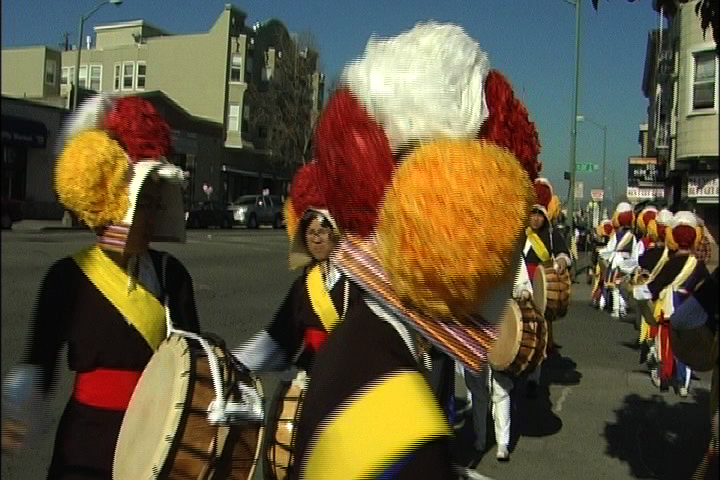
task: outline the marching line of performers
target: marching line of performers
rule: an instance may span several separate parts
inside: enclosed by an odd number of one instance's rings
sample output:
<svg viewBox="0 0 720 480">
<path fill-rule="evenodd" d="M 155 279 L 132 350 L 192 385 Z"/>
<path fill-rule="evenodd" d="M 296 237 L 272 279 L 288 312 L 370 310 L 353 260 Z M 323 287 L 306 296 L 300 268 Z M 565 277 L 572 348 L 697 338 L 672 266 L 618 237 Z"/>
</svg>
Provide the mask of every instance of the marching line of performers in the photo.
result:
<svg viewBox="0 0 720 480">
<path fill-rule="evenodd" d="M 602 310 L 610 306 L 612 318 L 626 317 L 628 301 L 634 306 L 638 336 L 636 340 L 640 348 L 640 363 L 647 365 L 650 382 L 662 392 L 672 387 L 680 397 L 689 397 L 694 371 L 713 371 L 710 402 L 711 436 L 710 445 L 704 459 L 693 478 L 713 478 L 717 477 L 718 419 L 718 272 L 717 265 L 711 274 L 706 265 L 711 256 L 711 236 L 703 220 L 689 210 L 679 210 L 673 213 L 668 209 L 647 205 L 635 212 L 629 204 L 620 202 L 611 221 L 605 220 L 597 226 L 597 235 L 606 239 L 604 246 L 596 250 L 594 270 L 595 274 L 591 300 L 594 306 Z"/>
</svg>

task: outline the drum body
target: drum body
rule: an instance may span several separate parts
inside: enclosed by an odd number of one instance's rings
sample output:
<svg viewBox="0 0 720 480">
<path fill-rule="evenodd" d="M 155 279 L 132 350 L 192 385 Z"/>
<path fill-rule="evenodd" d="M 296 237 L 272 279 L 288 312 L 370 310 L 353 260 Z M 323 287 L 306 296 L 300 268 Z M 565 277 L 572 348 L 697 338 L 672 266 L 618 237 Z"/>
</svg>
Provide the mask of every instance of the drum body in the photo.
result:
<svg viewBox="0 0 720 480">
<path fill-rule="evenodd" d="M 125 415 L 116 447 L 112 477 L 118 480 L 159 478 L 168 479 L 228 479 L 247 480 L 252 478 L 258 460 L 264 427 L 259 423 L 213 425 L 208 422 L 207 410 L 215 395 L 208 357 L 198 342 L 173 334 L 157 350 L 146 367 L 136 387 Z M 241 382 L 262 394 L 262 387 L 259 381 L 234 366 L 226 349 L 212 345 L 221 369 L 223 390 L 230 401 L 238 402 L 243 399 L 236 385 Z"/>
<path fill-rule="evenodd" d="M 489 363 L 496 370 L 503 371 L 512 375 L 519 375 L 534 370 L 545 356 L 545 350 L 547 343 L 547 330 L 544 318 L 531 300 L 523 301 L 509 300 L 500 325 L 500 332 L 495 344 L 489 354 Z"/>
<path fill-rule="evenodd" d="M 555 269 L 552 261 L 548 261 L 541 265 L 545 273 L 547 294 L 547 305 L 544 313 L 547 321 L 552 321 L 556 319 L 564 317 L 567 313 L 570 300 L 571 286 L 571 281 L 568 269 L 560 275 Z"/>
<path fill-rule="evenodd" d="M 295 459 L 295 433 L 304 400 L 306 389 L 305 372 L 300 372 L 293 381 L 286 381 L 281 383 L 268 411 L 267 429 L 265 437 L 264 456 L 264 468 L 265 478 L 273 480 L 283 480 L 288 478 L 294 465 Z"/>
</svg>

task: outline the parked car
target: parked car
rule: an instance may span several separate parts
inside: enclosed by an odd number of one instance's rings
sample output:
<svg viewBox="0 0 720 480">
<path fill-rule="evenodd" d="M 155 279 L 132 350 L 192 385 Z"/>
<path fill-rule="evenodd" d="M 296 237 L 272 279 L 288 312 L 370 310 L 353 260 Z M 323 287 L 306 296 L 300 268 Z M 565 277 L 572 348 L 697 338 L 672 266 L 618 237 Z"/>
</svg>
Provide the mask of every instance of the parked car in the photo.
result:
<svg viewBox="0 0 720 480">
<path fill-rule="evenodd" d="M 245 195 L 240 197 L 230 204 L 227 208 L 232 214 L 234 224 L 247 226 L 249 228 L 257 228 L 262 224 L 271 224 L 275 228 L 283 228 L 285 223 L 283 211 L 283 201 L 280 196 L 272 195 Z"/>
<path fill-rule="evenodd" d="M 22 208 L 22 202 L 17 200 L 3 198 L 1 205 L 1 216 L 0 225 L 2 229 L 11 229 L 13 223 L 17 222 L 23 219 Z"/>
<path fill-rule="evenodd" d="M 186 224 L 187 228 L 206 228 L 212 226 L 223 228 L 232 228 L 233 223 L 232 214 L 224 206 L 222 202 L 214 201 L 201 201 L 192 203 L 186 215 Z"/>
</svg>

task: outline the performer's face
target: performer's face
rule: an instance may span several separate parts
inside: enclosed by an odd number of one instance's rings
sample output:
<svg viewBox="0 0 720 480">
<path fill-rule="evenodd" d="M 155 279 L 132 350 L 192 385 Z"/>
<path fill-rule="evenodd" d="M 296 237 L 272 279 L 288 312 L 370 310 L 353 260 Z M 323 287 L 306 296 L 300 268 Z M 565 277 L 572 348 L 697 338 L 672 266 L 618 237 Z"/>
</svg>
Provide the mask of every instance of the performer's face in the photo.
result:
<svg viewBox="0 0 720 480">
<path fill-rule="evenodd" d="M 126 248 L 126 253 L 138 253 L 148 248 L 154 230 L 157 214 L 161 206 L 161 199 L 160 184 L 150 178 L 143 186 L 137 201 L 136 209 Z"/>
<path fill-rule="evenodd" d="M 536 230 L 541 229 L 545 222 L 545 218 L 543 214 L 539 212 L 532 212 L 530 215 L 530 225 L 532 229 Z"/>
<path fill-rule="evenodd" d="M 332 237 L 332 231 L 329 227 L 324 227 L 319 219 L 315 218 L 311 222 L 306 231 L 305 237 L 307 246 L 313 258 L 317 261 L 323 261 L 327 259 L 335 244 L 334 240 Z"/>
</svg>

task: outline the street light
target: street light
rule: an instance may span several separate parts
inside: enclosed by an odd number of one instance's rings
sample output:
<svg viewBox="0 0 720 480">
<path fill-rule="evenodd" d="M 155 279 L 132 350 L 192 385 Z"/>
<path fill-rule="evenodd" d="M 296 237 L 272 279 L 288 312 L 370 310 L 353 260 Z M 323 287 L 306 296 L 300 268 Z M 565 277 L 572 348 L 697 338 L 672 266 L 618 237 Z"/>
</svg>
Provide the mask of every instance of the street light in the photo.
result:
<svg viewBox="0 0 720 480">
<path fill-rule="evenodd" d="M 576 163 L 577 120 L 579 72 L 580 38 L 581 0 L 564 0 L 575 7 L 576 15 L 575 42 L 575 77 L 574 88 L 573 111 L 571 126 L 570 168 L 570 183 L 568 203 L 568 215 L 571 220 L 571 227 L 574 220 L 575 195 Z"/>
<path fill-rule="evenodd" d="M 78 45 L 74 79 L 74 87 L 73 110 L 77 108 L 79 93 L 79 78 L 80 58 L 83 40 L 83 32 L 84 22 L 105 4 L 113 4 L 117 6 L 123 3 L 123 0 L 105 0 L 99 4 L 90 11 L 81 17 L 79 25 Z"/>
<path fill-rule="evenodd" d="M 602 175 L 602 184 L 603 198 L 600 202 L 600 209 L 602 212 L 604 205 L 604 199 L 606 194 L 605 190 L 606 186 L 606 156 L 607 134 L 607 126 L 593 120 L 582 115 L 576 116 L 577 122 L 581 122 L 586 121 L 594 125 L 603 130 L 603 152 Z"/>
</svg>

